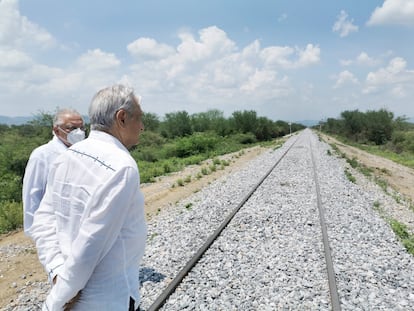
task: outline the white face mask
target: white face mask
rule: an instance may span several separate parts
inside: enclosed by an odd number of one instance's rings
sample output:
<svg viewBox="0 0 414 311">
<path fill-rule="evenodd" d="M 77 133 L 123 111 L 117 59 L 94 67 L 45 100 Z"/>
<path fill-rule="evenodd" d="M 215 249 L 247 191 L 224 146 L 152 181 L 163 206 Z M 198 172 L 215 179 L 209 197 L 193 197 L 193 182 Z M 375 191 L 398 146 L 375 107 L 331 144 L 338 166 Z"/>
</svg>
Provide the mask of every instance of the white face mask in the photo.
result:
<svg viewBox="0 0 414 311">
<path fill-rule="evenodd" d="M 85 133 L 82 129 L 78 128 L 74 130 L 73 130 L 67 134 L 67 141 L 72 145 L 76 143 L 85 139 Z"/>
</svg>

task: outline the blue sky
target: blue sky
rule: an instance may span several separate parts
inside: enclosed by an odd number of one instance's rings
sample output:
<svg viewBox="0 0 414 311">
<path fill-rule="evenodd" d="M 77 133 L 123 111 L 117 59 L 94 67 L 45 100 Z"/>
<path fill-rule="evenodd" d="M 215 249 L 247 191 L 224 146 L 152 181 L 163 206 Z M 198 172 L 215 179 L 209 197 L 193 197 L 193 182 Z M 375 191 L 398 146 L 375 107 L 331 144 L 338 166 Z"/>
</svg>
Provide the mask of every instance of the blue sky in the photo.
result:
<svg viewBox="0 0 414 311">
<path fill-rule="evenodd" d="M 360 111 L 388 109 L 398 116 L 414 117 L 414 0 L 254 0 L 212 0 L 208 1 L 172 0 L 122 0 L 118 1 L 78 0 L 0 0 L 0 116 L 31 116 L 41 112 L 53 113 L 57 107 L 71 107 L 86 115 L 91 97 L 100 88 L 116 83 L 124 83 L 132 86 L 143 99 L 142 106 L 144 112 L 151 112 L 163 117 L 166 113 L 184 110 L 191 114 L 217 108 L 228 117 L 234 111 L 255 110 L 259 116 L 265 116 L 273 120 L 297 121 L 302 120 L 321 120 L 331 117 L 337 118 L 342 111 L 359 109 Z"/>
</svg>

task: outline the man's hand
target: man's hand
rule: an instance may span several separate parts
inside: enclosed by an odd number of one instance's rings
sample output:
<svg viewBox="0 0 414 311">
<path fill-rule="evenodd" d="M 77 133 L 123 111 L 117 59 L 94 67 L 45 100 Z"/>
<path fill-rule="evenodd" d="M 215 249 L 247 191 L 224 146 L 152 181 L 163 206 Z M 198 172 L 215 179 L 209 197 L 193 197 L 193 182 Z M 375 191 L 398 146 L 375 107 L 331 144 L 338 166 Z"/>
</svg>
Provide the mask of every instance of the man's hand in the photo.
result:
<svg viewBox="0 0 414 311">
<path fill-rule="evenodd" d="M 76 296 L 69 301 L 69 302 L 64 305 L 64 311 L 70 311 L 74 305 L 78 300 L 80 298 L 81 292 L 82 291 L 79 291 Z"/>
<path fill-rule="evenodd" d="M 64 305 L 64 311 L 70 311 L 75 303 L 77 302 L 80 296 L 81 292 L 80 290 L 75 297 L 74 297 L 68 302 Z M 55 285 L 57 281 L 57 275 L 53 278 L 52 283 L 53 281 L 53 285 Z"/>
</svg>

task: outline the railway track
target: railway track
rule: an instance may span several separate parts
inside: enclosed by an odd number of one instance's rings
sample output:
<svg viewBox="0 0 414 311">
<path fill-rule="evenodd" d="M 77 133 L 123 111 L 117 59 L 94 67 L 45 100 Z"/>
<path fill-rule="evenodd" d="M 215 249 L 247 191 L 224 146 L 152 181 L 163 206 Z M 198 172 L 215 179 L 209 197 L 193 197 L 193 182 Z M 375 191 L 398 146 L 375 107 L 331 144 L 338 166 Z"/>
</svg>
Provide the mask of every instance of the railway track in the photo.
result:
<svg viewBox="0 0 414 311">
<path fill-rule="evenodd" d="M 169 284 L 166 289 L 162 292 L 148 309 L 148 311 L 153 311 L 158 310 L 162 307 L 191 270 L 194 268 L 205 253 L 217 239 L 230 222 L 242 207 L 245 206 L 249 199 L 270 175 L 276 170 L 278 165 L 286 156 L 291 149 L 297 144 L 303 143 L 304 137 L 296 137 L 294 141 L 290 143 L 289 147 L 283 152 L 270 169 L 253 187 L 235 208 L 231 212 L 214 232 L 180 271 L 174 279 Z M 311 142 L 309 142 L 309 151 L 312 162 L 313 182 L 315 185 L 316 203 L 319 216 L 319 221 L 321 228 L 321 241 L 323 241 L 324 256 L 326 264 L 326 269 L 327 273 L 326 277 L 329 288 L 329 292 L 331 299 L 331 303 L 333 311 L 341 310 L 338 295 L 334 271 L 330 252 L 329 241 L 324 218 L 324 211 L 320 197 L 319 185 L 315 161 L 315 157 L 313 155 Z"/>
<path fill-rule="evenodd" d="M 341 189 L 331 194 L 329 187 L 336 188 L 330 181 L 340 172 L 321 172 L 325 164 L 321 156 L 320 144 L 314 134 L 307 130 L 287 142 L 283 148 L 274 154 L 274 164 L 253 183 L 241 199 L 234 199 L 221 215 L 223 220 L 213 222 L 214 231 L 195 235 L 203 237 L 202 242 L 189 258 L 184 256 L 186 261 L 173 275 L 158 279 L 165 284 L 161 291 L 158 287 L 156 298 L 150 301 L 143 292 L 142 306 L 146 310 L 311 310 L 356 310 L 354 306 L 366 311 L 364 304 L 382 306 L 381 302 L 374 301 L 384 288 L 390 289 L 389 298 L 384 299 L 393 310 L 399 310 L 399 303 L 393 300 L 393 280 L 381 279 L 380 273 L 372 273 L 369 268 L 353 267 L 364 263 L 363 257 L 359 259 L 346 258 L 348 245 L 358 248 L 358 240 L 343 234 L 347 224 L 337 218 L 342 216 L 333 209 Z M 368 275 L 376 281 L 371 285 L 358 284 L 359 280 L 366 280 Z M 407 266 L 397 267 L 412 273 L 413 262 L 410 258 Z M 175 265 L 178 260 L 172 256 L 170 264 Z M 401 310 L 410 310 L 403 307 L 407 304 L 401 303 Z M 366 239 L 363 231 L 358 238 Z M 410 279 L 407 288 L 414 287 Z M 354 288 L 360 291 L 354 298 Z M 369 227 L 368 220 L 363 219 L 363 223 Z M 340 182 L 346 183 L 342 175 Z M 354 277 L 357 281 L 350 285 Z M 351 267 L 353 272 L 345 271 Z M 360 218 L 365 216 L 353 215 Z"/>
</svg>

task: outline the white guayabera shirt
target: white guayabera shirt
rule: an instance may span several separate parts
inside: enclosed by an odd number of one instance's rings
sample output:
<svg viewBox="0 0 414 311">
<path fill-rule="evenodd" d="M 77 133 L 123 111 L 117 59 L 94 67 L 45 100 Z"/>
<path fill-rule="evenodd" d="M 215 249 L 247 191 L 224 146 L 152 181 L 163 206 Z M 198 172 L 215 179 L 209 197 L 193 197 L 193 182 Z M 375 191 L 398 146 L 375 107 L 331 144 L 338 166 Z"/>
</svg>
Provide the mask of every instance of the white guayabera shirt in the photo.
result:
<svg viewBox="0 0 414 311">
<path fill-rule="evenodd" d="M 51 165 L 58 156 L 67 149 L 66 145 L 55 135 L 48 143 L 34 149 L 30 156 L 28 163 L 26 167 L 23 182 L 22 193 L 24 216 L 24 230 L 26 235 L 29 235 L 29 231 L 33 221 L 33 215 L 38 208 L 41 200 L 45 192 L 47 178 Z"/>
<path fill-rule="evenodd" d="M 138 169 L 136 163 L 127 150 L 115 137 L 101 131 L 92 131 L 87 139 L 76 144 L 63 154 L 57 158 L 51 169 L 45 195 L 35 216 L 30 233 L 36 242 L 39 258 L 51 278 L 57 274 L 57 282 L 52 288 L 43 307 L 44 310 L 63 310 L 64 305 L 81 290 L 81 295 L 72 310 L 128 310 L 130 296 L 139 304 L 139 264 L 144 252 L 147 230 L 144 213 L 144 199 L 139 187 L 140 182 Z"/>
</svg>

